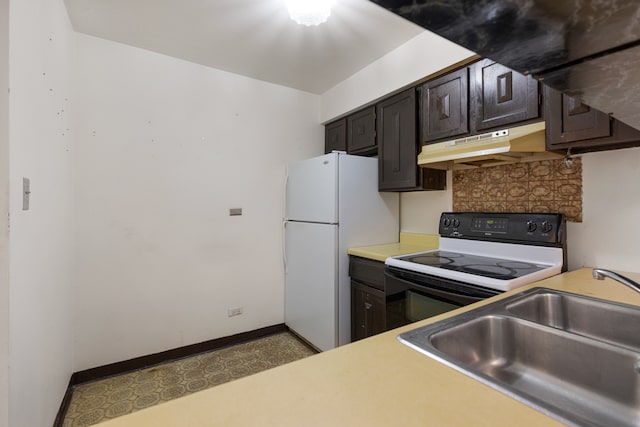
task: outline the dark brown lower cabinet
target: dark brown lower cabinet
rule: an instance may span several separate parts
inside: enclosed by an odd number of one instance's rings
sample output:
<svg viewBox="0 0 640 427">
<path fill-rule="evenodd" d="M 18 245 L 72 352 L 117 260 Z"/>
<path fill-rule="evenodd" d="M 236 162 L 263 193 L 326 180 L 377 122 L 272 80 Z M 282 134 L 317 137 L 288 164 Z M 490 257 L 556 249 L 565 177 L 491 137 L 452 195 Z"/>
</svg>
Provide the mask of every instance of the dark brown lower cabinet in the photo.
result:
<svg viewBox="0 0 640 427">
<path fill-rule="evenodd" d="M 351 282 L 351 293 L 352 325 L 351 323 L 352 342 L 386 331 L 385 296 L 384 291 L 379 290 L 353 280 Z"/>
<path fill-rule="evenodd" d="M 350 255 L 349 272 L 351 279 L 351 325 L 352 341 L 356 341 L 385 331 L 387 329 L 384 284 L 384 263 L 379 261 Z"/>
</svg>

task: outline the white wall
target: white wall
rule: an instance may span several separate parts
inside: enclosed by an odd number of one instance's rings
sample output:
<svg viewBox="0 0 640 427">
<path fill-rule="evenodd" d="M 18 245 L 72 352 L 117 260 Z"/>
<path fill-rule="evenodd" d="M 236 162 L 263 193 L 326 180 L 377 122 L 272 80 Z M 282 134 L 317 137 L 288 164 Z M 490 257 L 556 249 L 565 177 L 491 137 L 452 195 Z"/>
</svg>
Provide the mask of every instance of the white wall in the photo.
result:
<svg viewBox="0 0 640 427">
<path fill-rule="evenodd" d="M 583 223 L 569 223 L 567 232 L 568 242 L 569 268 L 573 269 L 585 266 L 598 267 L 640 273 L 640 230 L 637 226 L 640 215 L 640 148 L 627 149 L 585 154 L 582 159 L 583 167 Z"/>
<path fill-rule="evenodd" d="M 439 220 L 441 212 L 451 211 L 452 207 L 452 171 L 447 171 L 447 189 L 443 191 L 421 191 L 401 193 L 400 198 L 401 207 L 400 218 L 400 228 L 402 232 L 433 234 L 439 234 Z"/>
<path fill-rule="evenodd" d="M 10 1 L 9 21 L 10 25 L 10 219 L 10 335 L 9 426 L 51 426 L 58 410 L 72 371 L 72 297 L 71 292 L 73 235 L 72 184 L 73 134 L 69 119 L 72 108 L 70 89 L 70 69 L 72 50 L 72 33 L 63 0 Z M 22 212 L 22 177 L 31 178 L 31 210 Z"/>
<path fill-rule="evenodd" d="M 8 427 L 9 369 L 9 275 L 8 271 L 9 261 L 9 231 L 8 227 L 9 191 L 9 132 L 8 128 L 9 120 L 9 0 L 0 0 L 0 427 Z"/>
<path fill-rule="evenodd" d="M 76 371 L 283 322 L 283 276 L 281 256 L 283 186 L 287 162 L 323 153 L 324 128 L 319 125 L 319 96 L 251 79 L 77 33 L 77 62 L 74 71 L 75 94 L 79 105 L 74 127 L 77 139 L 77 270 L 75 320 Z M 244 307 L 244 315 L 227 318 L 228 308 Z M 243 217 L 229 217 L 228 209 L 243 207 Z"/>
<path fill-rule="evenodd" d="M 429 31 L 424 32 L 377 60 L 326 92 L 322 94 L 321 117 L 322 122 L 326 122 L 399 89 L 474 55 L 474 53 L 459 46 Z"/>
</svg>

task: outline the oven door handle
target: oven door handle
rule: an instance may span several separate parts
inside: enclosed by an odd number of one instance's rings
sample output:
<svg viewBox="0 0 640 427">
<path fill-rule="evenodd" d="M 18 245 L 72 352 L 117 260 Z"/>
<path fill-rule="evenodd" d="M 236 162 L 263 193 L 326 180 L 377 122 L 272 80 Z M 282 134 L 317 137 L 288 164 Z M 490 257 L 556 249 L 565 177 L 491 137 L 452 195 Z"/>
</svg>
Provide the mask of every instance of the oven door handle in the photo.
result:
<svg viewBox="0 0 640 427">
<path fill-rule="evenodd" d="M 391 279 L 401 282 L 407 286 L 404 290 L 409 289 L 418 291 L 423 294 L 431 295 L 446 300 L 455 302 L 463 305 L 467 305 L 476 302 L 481 301 L 492 296 L 500 294 L 498 292 L 492 293 L 488 291 L 480 290 L 477 295 L 473 295 L 451 292 L 431 287 L 405 279 L 394 274 L 394 273 L 386 268 L 384 274 Z M 388 281 L 385 280 L 385 291 L 390 294 L 396 293 L 402 289 L 395 290 L 390 286 L 387 288 Z"/>
</svg>

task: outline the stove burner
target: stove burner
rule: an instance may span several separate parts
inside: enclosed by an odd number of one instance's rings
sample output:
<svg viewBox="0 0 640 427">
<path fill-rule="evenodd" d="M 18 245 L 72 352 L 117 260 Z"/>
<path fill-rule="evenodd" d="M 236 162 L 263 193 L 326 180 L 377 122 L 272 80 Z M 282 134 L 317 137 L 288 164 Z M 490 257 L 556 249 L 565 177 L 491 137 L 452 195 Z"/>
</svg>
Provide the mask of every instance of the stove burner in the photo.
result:
<svg viewBox="0 0 640 427">
<path fill-rule="evenodd" d="M 411 261 L 430 266 L 442 266 L 451 264 L 455 261 L 449 257 L 433 255 L 427 256 L 420 256 L 412 258 Z"/>
<path fill-rule="evenodd" d="M 452 265 L 456 263 L 458 258 L 462 258 L 465 256 L 462 254 L 449 252 L 433 251 L 435 252 L 426 253 L 416 256 L 411 256 L 409 259 L 413 262 L 429 266 L 446 268 L 447 265 Z"/>
<path fill-rule="evenodd" d="M 497 265 L 475 264 L 461 265 L 460 268 L 461 270 L 467 273 L 473 274 L 477 274 L 498 279 L 509 278 L 513 278 L 515 273 L 513 269 L 512 269 Z"/>
<path fill-rule="evenodd" d="M 530 263 L 518 261 L 504 261 L 506 262 L 501 262 L 497 263 L 498 266 L 514 270 L 535 268 L 537 266 L 535 265 Z"/>
</svg>

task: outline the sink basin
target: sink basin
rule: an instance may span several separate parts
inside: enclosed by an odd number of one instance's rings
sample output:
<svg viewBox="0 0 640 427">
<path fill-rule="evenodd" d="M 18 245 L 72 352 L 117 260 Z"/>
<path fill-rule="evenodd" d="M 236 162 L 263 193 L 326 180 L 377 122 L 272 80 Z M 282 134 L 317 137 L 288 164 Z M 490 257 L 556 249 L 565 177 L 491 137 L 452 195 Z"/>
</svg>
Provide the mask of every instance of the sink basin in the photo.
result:
<svg viewBox="0 0 640 427">
<path fill-rule="evenodd" d="M 401 342 L 567 424 L 593 426 L 636 426 L 640 424 L 640 339 L 635 338 L 627 324 L 638 326 L 636 336 L 640 336 L 640 308 L 542 288 L 533 288 L 487 305 L 399 335 Z"/>
<path fill-rule="evenodd" d="M 635 306 L 623 305 L 581 296 L 553 291 L 543 291 L 523 298 L 506 306 L 508 312 L 520 318 L 589 337 L 629 347 L 640 352 L 640 309 Z"/>
</svg>

